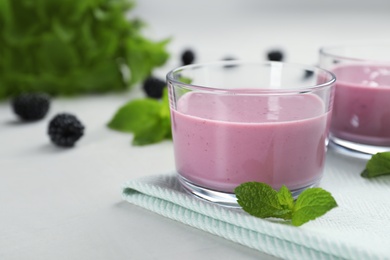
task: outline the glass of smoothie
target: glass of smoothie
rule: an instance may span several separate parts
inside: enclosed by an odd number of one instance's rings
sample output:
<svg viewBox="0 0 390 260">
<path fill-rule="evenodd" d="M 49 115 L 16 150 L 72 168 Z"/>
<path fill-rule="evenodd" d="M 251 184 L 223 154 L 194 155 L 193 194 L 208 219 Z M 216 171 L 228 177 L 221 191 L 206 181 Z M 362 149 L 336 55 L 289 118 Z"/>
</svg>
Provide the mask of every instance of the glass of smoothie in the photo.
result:
<svg viewBox="0 0 390 260">
<path fill-rule="evenodd" d="M 189 192 L 209 201 L 228 206 L 238 205 L 233 190 L 240 184 L 253 181 L 266 183 L 277 189 L 286 184 L 295 197 L 305 189 L 317 185 L 322 176 L 327 146 L 335 77 L 328 71 L 315 67 L 277 62 L 267 62 L 224 61 L 212 63 L 188 65 L 173 70 L 167 74 L 175 160 L 179 179 L 183 187 Z"/>
<path fill-rule="evenodd" d="M 354 46 L 343 46 L 325 47 L 320 50 L 320 67 L 331 71 L 336 75 L 337 79 L 330 132 L 330 140 L 339 150 L 349 152 L 356 155 L 371 155 L 376 153 L 390 150 L 390 45 L 356 45 Z"/>
</svg>

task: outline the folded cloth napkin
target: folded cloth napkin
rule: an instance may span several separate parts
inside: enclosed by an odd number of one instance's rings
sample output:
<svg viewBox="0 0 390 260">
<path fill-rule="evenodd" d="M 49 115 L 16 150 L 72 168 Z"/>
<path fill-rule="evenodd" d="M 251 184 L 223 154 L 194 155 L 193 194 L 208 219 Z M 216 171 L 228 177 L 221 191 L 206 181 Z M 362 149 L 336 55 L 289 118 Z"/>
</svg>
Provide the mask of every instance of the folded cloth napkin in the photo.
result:
<svg viewBox="0 0 390 260">
<path fill-rule="evenodd" d="M 321 217 L 307 223 L 299 227 L 295 227 L 287 223 L 273 220 L 256 218 L 237 208 L 229 208 L 213 204 L 197 198 L 183 190 L 174 172 L 151 176 L 125 182 L 123 189 L 123 198 L 127 201 L 172 219 L 277 257 L 289 259 L 390 259 L 390 177 L 381 177 L 371 180 L 360 177 L 360 172 L 365 164 L 335 155 L 328 155 L 324 177 L 320 185 L 333 194 L 339 206 Z"/>
</svg>

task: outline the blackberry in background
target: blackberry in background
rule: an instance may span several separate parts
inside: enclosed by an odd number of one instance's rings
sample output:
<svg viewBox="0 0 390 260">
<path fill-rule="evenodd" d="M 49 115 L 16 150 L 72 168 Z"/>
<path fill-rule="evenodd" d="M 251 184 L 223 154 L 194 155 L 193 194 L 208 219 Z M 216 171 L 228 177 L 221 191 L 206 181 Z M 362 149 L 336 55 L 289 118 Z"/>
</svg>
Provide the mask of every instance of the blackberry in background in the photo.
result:
<svg viewBox="0 0 390 260">
<path fill-rule="evenodd" d="M 22 93 L 14 98 L 12 101 L 12 106 L 13 110 L 19 117 L 21 119 L 25 121 L 32 121 L 39 120 L 45 117 L 49 109 L 50 105 L 50 95 L 43 93 Z"/>
<path fill-rule="evenodd" d="M 226 61 L 230 61 L 237 60 L 237 59 L 231 56 L 227 56 L 222 59 L 222 60 Z"/>
<path fill-rule="evenodd" d="M 284 55 L 282 51 L 280 50 L 274 49 L 276 50 L 271 50 L 267 52 L 267 59 L 270 61 L 283 61 L 284 57 Z"/>
<path fill-rule="evenodd" d="M 222 60 L 225 61 L 233 61 L 237 60 L 236 58 L 229 56 L 224 57 Z M 225 65 L 224 68 L 232 68 L 238 66 L 234 64 L 227 64 L 229 65 Z"/>
<path fill-rule="evenodd" d="M 162 98 L 163 94 L 163 91 L 166 86 L 166 82 L 156 77 L 150 76 L 143 82 L 143 89 L 147 96 L 151 98 L 158 99 Z"/>
<path fill-rule="evenodd" d="M 304 77 L 306 79 L 307 79 L 313 76 L 314 72 L 311 70 L 305 70 Z"/>
<path fill-rule="evenodd" d="M 84 132 L 84 126 L 74 115 L 66 113 L 62 113 L 57 115 L 50 121 L 48 129 L 48 134 L 52 142 L 57 145 L 63 147 L 70 147 L 74 146 L 75 142 L 79 140 L 83 136 Z"/>
<path fill-rule="evenodd" d="M 308 79 L 312 77 L 315 73 L 315 71 L 311 69 L 306 69 L 303 76 L 304 79 Z M 313 64 L 314 67 L 320 67 L 316 64 Z"/>
<path fill-rule="evenodd" d="M 195 59 L 195 55 L 193 51 L 190 49 L 188 49 L 184 51 L 181 56 L 181 60 L 183 65 L 188 65 L 193 63 Z"/>
</svg>

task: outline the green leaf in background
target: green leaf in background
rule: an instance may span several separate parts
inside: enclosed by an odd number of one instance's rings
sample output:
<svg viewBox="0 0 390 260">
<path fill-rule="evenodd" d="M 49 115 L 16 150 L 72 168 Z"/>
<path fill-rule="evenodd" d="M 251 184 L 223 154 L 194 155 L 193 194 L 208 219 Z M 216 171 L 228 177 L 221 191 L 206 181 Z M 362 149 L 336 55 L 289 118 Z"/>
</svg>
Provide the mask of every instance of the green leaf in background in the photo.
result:
<svg viewBox="0 0 390 260">
<path fill-rule="evenodd" d="M 130 70 L 132 74 L 130 81 L 131 84 L 138 82 L 142 80 L 148 76 L 152 70 L 156 65 L 163 65 L 168 57 L 164 50 L 168 40 L 163 41 L 156 43 L 150 41 L 144 38 L 140 37 L 136 38 L 128 39 L 127 43 L 126 54 L 127 59 Z"/>
<path fill-rule="evenodd" d="M 119 131 L 133 133 L 137 133 L 154 124 L 159 117 L 160 109 L 161 104 L 157 101 L 153 99 L 146 98 L 144 99 L 140 99 L 134 100 L 126 104 L 120 108 L 108 125 L 111 128 Z"/>
<path fill-rule="evenodd" d="M 147 98 L 132 100 L 120 108 L 108 124 L 109 128 L 119 131 L 133 133 L 134 135 L 132 145 L 144 145 L 156 143 L 166 139 L 171 139 L 171 128 L 168 95 L 167 89 L 165 87 L 162 100 L 158 100 Z"/>
<path fill-rule="evenodd" d="M 383 175 L 390 175 L 390 152 L 381 152 L 383 153 L 378 153 L 372 156 L 370 160 L 367 162 L 365 170 L 361 173 L 361 176 L 367 178 L 371 178 Z"/>
<path fill-rule="evenodd" d="M 166 50 L 167 40 L 155 42 L 144 37 L 141 32 L 143 22 L 138 19 L 128 20 L 129 11 L 134 7 L 134 1 L 126 0 L 28 0 L 0 0 L 0 100 L 27 91 L 35 91 L 46 92 L 52 95 L 73 95 L 77 94 L 127 90 L 131 85 L 142 81 L 149 75 L 155 67 L 163 65 L 169 56 Z M 128 72 L 129 77 L 124 77 L 124 71 Z"/>
</svg>

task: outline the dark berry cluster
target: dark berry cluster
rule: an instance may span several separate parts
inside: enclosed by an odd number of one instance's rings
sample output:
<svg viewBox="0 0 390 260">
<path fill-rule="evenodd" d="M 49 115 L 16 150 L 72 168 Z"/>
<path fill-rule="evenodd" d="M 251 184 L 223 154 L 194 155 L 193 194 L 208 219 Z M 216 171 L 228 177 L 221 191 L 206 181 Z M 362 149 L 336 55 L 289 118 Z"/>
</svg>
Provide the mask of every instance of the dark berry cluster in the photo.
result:
<svg viewBox="0 0 390 260">
<path fill-rule="evenodd" d="M 65 113 L 61 113 L 63 114 L 59 114 L 52 119 L 49 124 L 48 133 L 52 142 L 59 146 L 65 147 L 69 147 L 74 146 L 75 142 L 83 136 L 84 132 L 84 127 L 82 123 L 73 115 Z"/>
<path fill-rule="evenodd" d="M 49 124 L 48 133 L 52 142 L 58 146 L 69 147 L 73 146 L 78 139 L 80 139 L 84 132 L 84 127 L 80 121 L 74 116 L 70 114 L 65 113 L 59 114 L 52 119 Z M 15 113 L 24 121 L 35 121 L 44 118 L 48 111 L 50 106 L 50 95 L 43 93 L 25 93 L 17 96 L 12 100 L 12 107 Z"/>
<path fill-rule="evenodd" d="M 27 121 L 33 121 L 38 120 L 44 118 L 48 111 L 50 106 L 50 96 L 44 93 L 23 93 L 16 97 L 12 101 L 12 107 L 14 111 L 22 120 Z"/>
<path fill-rule="evenodd" d="M 143 83 L 143 89 L 146 95 L 151 98 L 159 99 L 162 97 L 164 88 L 167 86 L 165 80 L 160 79 L 154 76 L 149 76 Z M 187 65 L 192 64 L 195 60 L 196 55 L 195 55 L 194 51 L 190 49 L 185 49 L 182 53 L 180 58 L 183 65 Z M 279 49 L 270 49 L 266 54 L 267 60 L 272 61 L 284 61 L 284 52 Z M 228 56 L 222 59 L 225 61 L 229 61 L 236 60 L 236 58 Z M 225 65 L 225 68 L 231 68 L 236 66 L 233 61 L 230 65 L 230 63 Z M 304 77 L 307 78 L 311 76 L 310 71 L 305 73 Z"/>
</svg>

